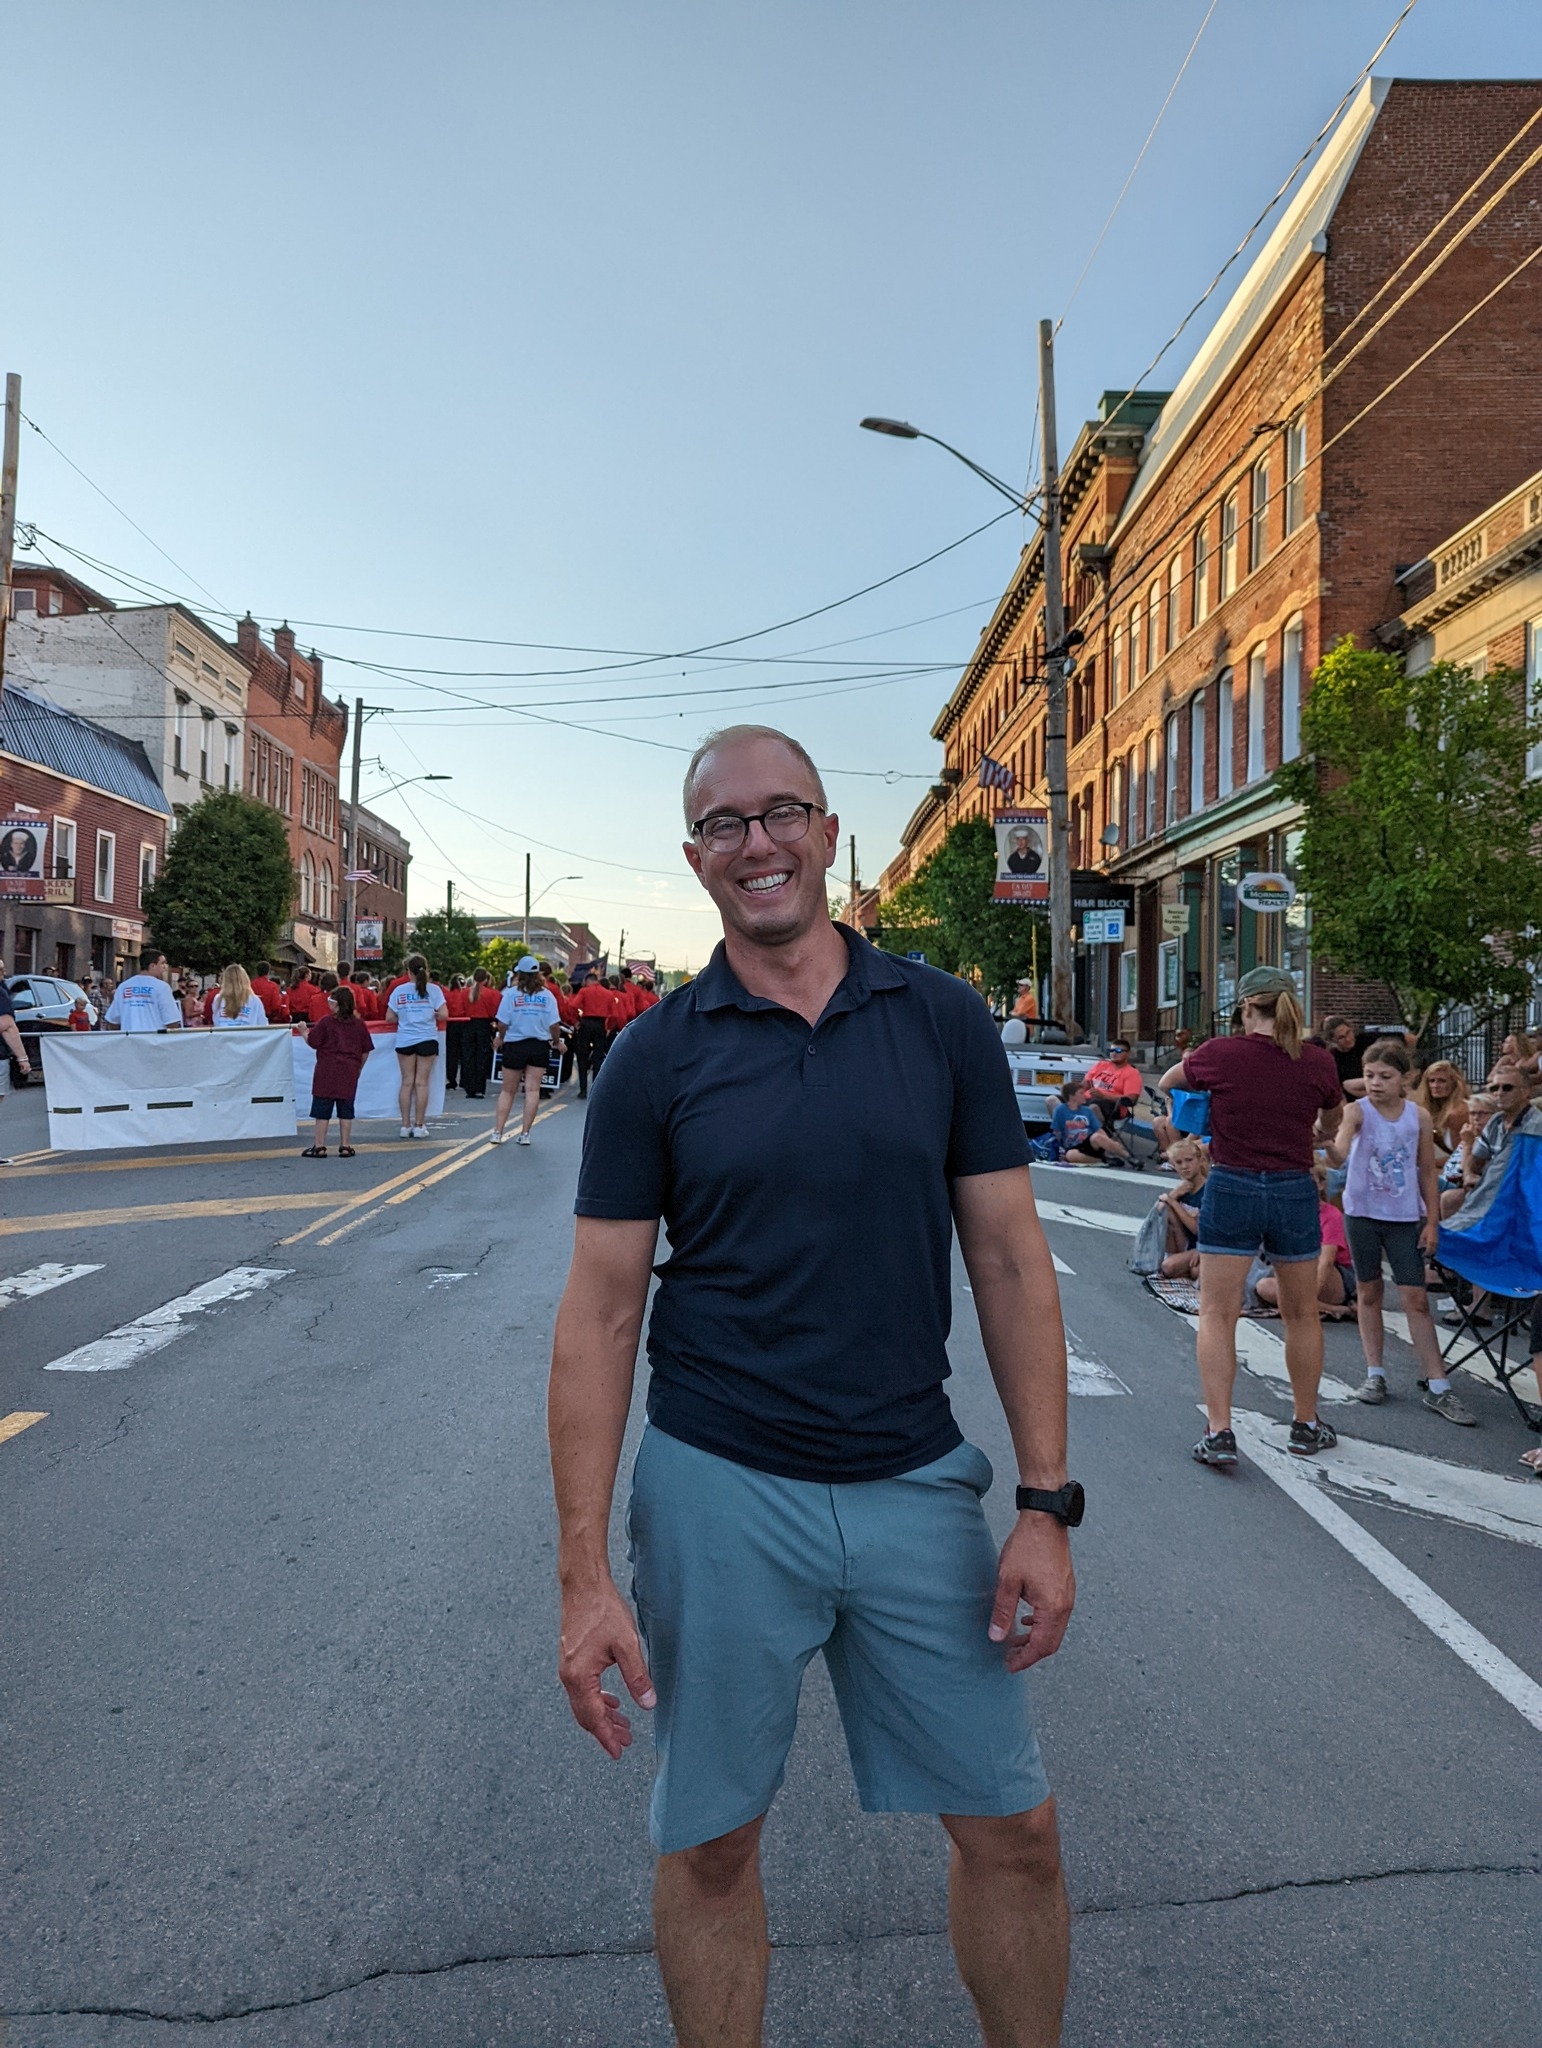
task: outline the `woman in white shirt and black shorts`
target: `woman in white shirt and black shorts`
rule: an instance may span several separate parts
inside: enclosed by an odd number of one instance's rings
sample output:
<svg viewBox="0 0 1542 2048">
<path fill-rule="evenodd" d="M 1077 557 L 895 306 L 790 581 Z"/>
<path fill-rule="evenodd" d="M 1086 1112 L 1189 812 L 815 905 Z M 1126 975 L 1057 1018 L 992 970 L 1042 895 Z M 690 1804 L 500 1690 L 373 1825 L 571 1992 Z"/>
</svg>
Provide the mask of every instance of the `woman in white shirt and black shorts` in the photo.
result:
<svg viewBox="0 0 1542 2048">
<path fill-rule="evenodd" d="M 544 984 L 538 960 L 526 954 L 517 964 L 514 983 L 502 993 L 495 1023 L 495 1039 L 502 1056 L 501 1087 L 495 1111 L 491 1143 L 505 1143 L 505 1128 L 523 1078 L 524 1098 L 522 1127 L 517 1142 L 527 1146 L 538 1109 L 541 1078 L 546 1070 L 552 1049 L 560 1044 L 560 1016 L 556 999 Z"/>
<path fill-rule="evenodd" d="M 396 1047 L 401 1077 L 399 1100 L 401 1120 L 400 1135 L 404 1138 L 428 1139 L 427 1119 L 432 1060 L 439 1055 L 439 1025 L 448 1019 L 444 991 L 429 978 L 427 960 L 416 952 L 405 959 L 404 970 L 410 978 L 393 989 L 387 1001 L 387 1014 L 396 1027 Z"/>
</svg>

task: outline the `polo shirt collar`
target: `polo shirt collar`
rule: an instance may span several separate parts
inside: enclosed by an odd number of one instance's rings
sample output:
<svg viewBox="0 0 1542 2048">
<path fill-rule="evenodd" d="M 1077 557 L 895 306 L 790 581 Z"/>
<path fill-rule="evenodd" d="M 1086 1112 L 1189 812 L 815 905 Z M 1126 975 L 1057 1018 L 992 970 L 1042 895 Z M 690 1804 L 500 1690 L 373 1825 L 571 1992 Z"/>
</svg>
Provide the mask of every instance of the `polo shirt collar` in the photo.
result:
<svg viewBox="0 0 1542 2048">
<path fill-rule="evenodd" d="M 905 979 L 895 960 L 848 927 L 836 925 L 848 951 L 848 971 L 827 1005 L 827 1013 L 861 1006 L 874 991 L 905 987 Z M 784 1007 L 772 999 L 754 996 L 744 988 L 728 962 L 725 943 L 720 941 L 709 961 L 693 983 L 695 1009 L 703 1013 L 734 1006 L 746 1012 Z"/>
</svg>

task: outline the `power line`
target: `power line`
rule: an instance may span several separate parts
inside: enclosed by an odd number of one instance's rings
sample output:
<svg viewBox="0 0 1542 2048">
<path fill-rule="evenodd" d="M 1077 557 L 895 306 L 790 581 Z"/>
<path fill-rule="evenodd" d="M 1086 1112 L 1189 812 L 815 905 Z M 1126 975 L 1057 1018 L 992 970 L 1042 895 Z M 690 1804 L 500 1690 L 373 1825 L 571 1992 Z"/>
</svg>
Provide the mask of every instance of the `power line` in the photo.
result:
<svg viewBox="0 0 1542 2048">
<path fill-rule="evenodd" d="M 1054 326 L 1058 335 L 1096 258 L 1159 128 L 1177 90 L 1195 54 L 1220 0 L 1211 0 L 1207 10 L 1112 207 L 1074 284 L 1061 314 Z"/>
</svg>

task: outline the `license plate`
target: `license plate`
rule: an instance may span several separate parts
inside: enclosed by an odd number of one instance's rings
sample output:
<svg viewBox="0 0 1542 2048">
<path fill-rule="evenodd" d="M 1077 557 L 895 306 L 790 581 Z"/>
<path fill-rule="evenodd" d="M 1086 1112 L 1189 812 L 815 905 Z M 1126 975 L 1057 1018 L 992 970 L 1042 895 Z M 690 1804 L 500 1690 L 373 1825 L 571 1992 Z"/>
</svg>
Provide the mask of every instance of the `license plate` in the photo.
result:
<svg viewBox="0 0 1542 2048">
<path fill-rule="evenodd" d="M 1035 1076 L 1036 1084 L 1050 1086 L 1058 1086 L 1062 1084 L 1065 1077 L 1059 1070 L 1038 1070 Z"/>
</svg>

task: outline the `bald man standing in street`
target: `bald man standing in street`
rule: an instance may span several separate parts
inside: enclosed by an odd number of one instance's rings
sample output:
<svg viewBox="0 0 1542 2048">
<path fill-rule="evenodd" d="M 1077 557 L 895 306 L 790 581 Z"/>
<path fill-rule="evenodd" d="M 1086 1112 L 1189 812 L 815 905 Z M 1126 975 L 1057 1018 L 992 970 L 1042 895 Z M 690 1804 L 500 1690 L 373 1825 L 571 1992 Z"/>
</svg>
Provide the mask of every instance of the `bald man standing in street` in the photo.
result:
<svg viewBox="0 0 1542 2048">
<path fill-rule="evenodd" d="M 653 1723 L 658 1766 L 651 1805 L 657 1954 L 677 2038 L 687 2048 L 756 2048 L 770 1965 L 758 1843 L 795 1731 L 800 1680 L 816 1651 L 828 1665 L 864 1809 L 937 1813 L 950 1841 L 950 1926 L 955 1956 L 990 2048 L 1051 2048 L 1060 2041 L 1069 1935 L 1054 1808 L 1029 1710 L 1026 1669 L 1059 1648 L 1075 1599 L 1068 1530 L 1081 1519 L 1082 1489 L 1066 1478 L 1066 1355 L 1052 1261 L 1033 1203 L 1025 1137 L 996 1029 L 974 990 L 942 972 L 883 953 L 829 917 L 825 885 L 840 830 L 805 748 L 772 729 L 742 725 L 709 737 L 685 778 L 686 859 L 721 914 L 724 938 L 703 973 L 631 1023 L 612 1048 L 588 1106 L 572 1268 L 557 1321 L 550 1389 L 550 1437 L 560 1529 L 561 1677 L 577 1720 L 613 1758 L 631 1742 L 628 1717 L 601 1679 L 613 1663 Z M 998 1554 L 982 1509 L 992 1467 L 958 1430 L 945 1391 L 955 1228 L 1017 1459 L 1017 1518 Z M 670 1242 L 650 1320 L 648 1415 L 629 1503 L 636 1616 L 613 1581 L 606 1534 L 661 1220 Z"/>
</svg>

